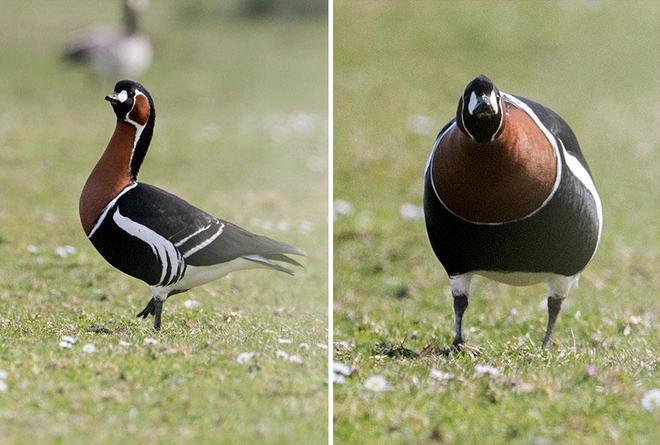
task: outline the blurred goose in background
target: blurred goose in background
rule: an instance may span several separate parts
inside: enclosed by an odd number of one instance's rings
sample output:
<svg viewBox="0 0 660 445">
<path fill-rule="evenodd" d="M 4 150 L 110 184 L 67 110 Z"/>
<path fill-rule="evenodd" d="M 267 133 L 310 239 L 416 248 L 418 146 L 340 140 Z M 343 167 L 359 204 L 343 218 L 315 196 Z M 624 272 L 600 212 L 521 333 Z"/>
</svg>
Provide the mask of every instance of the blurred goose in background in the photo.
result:
<svg viewBox="0 0 660 445">
<path fill-rule="evenodd" d="M 148 7 L 148 0 L 124 0 L 124 28 L 120 30 L 104 25 L 96 25 L 83 31 L 68 43 L 64 53 L 64 58 L 74 63 L 90 66 L 94 73 L 103 78 L 137 77 L 146 71 L 152 62 L 153 50 L 148 36 L 140 32 L 138 27 L 139 15 Z"/>
</svg>

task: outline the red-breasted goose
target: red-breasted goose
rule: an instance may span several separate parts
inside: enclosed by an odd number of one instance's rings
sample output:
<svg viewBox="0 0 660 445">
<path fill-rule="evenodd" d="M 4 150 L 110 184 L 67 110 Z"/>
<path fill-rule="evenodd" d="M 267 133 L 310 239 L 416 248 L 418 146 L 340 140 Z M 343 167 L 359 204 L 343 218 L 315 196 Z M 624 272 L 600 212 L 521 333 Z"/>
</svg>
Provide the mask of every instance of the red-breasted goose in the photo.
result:
<svg viewBox="0 0 660 445">
<path fill-rule="evenodd" d="M 154 316 L 154 329 L 160 329 L 163 302 L 170 296 L 209 282 L 237 270 L 265 267 L 292 274 L 291 270 L 277 262 L 301 266 L 287 254 L 304 255 L 302 251 L 284 243 L 251 233 L 229 222 L 217 218 L 197 208 L 180 198 L 156 187 L 138 182 L 137 176 L 152 138 L 155 120 L 155 110 L 151 95 L 141 84 L 127 79 L 117 83 L 112 94 L 106 97 L 111 104 L 117 119 L 115 130 L 103 154 L 91 173 L 82 191 L 79 204 L 80 219 L 85 232 L 94 246 L 109 263 L 123 272 L 145 282 L 150 286 L 152 298 L 138 317 Z"/>
<path fill-rule="evenodd" d="M 424 206 L 427 231 L 432 248 L 449 276 L 454 305 L 456 328 L 453 349 L 463 345 L 462 320 L 468 301 L 472 276 L 479 275 L 511 285 L 527 285 L 544 282 L 549 286 L 548 308 L 549 318 L 542 346 L 548 348 L 562 302 L 577 282 L 579 275 L 595 254 L 602 232 L 602 205 L 589 168 L 573 132 L 566 122 L 553 111 L 531 100 L 502 92 L 484 75 L 469 82 L 459 101 L 456 117 L 444 126 L 437 137 L 425 170 Z"/>
</svg>

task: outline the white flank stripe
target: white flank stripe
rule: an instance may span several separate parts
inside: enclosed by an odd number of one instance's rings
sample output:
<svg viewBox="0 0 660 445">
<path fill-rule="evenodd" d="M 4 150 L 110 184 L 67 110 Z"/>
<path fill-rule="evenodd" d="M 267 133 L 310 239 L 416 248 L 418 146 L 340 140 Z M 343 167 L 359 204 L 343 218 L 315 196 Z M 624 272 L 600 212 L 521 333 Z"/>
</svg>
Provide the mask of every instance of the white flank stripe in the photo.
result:
<svg viewBox="0 0 660 445">
<path fill-rule="evenodd" d="M 186 258 L 193 254 L 202 249 L 214 241 L 219 235 L 223 233 L 224 228 L 224 224 L 221 222 L 217 232 L 198 245 L 190 249 L 182 255 Z"/>
<path fill-rule="evenodd" d="M 140 239 L 150 246 L 155 255 L 159 257 L 161 261 L 162 271 L 159 283 L 170 282 L 180 268 L 181 261 L 179 257 L 179 253 L 171 242 L 153 230 L 128 218 L 121 215 L 118 208 L 113 215 L 114 222 L 122 229 L 129 234 Z M 170 270 L 170 275 L 166 281 L 166 276 L 168 263 L 171 265 Z"/>
<path fill-rule="evenodd" d="M 603 222 L 602 205 L 598 192 L 592 179 L 588 172 L 576 157 L 575 157 L 566 150 L 562 140 L 558 139 L 562 147 L 562 149 L 568 168 L 573 174 L 584 186 L 590 193 L 595 202 L 598 220 L 598 236 L 596 248 L 594 251 L 594 255 L 601 238 Z"/>
<path fill-rule="evenodd" d="M 106 205 L 93 228 L 88 235 L 88 239 L 90 239 L 98 228 L 102 223 L 107 215 L 108 211 L 112 208 L 120 197 L 130 190 L 137 186 L 137 182 L 126 187 L 112 200 Z"/>
<path fill-rule="evenodd" d="M 206 226 L 205 226 L 191 234 L 182 239 L 174 244 L 177 247 L 179 247 L 187 241 L 193 237 L 204 231 L 209 229 L 212 225 L 210 224 Z"/>
</svg>

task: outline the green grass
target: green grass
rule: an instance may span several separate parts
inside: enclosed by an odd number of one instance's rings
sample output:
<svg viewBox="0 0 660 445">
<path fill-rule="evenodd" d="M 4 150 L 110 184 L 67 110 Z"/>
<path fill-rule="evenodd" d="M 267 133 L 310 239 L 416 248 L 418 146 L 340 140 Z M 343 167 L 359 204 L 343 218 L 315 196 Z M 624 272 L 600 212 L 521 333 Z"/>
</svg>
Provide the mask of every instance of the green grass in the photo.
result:
<svg viewBox="0 0 660 445">
<path fill-rule="evenodd" d="M 257 232 L 291 243 L 307 251 L 306 268 L 294 277 L 266 271 L 244 271 L 171 299 L 165 305 L 161 334 L 152 331 L 151 322 L 134 319 L 151 297 L 146 285 L 116 271 L 97 254 L 81 230 L 76 205 L 83 184 L 113 131 L 115 118 L 104 98 L 118 79 L 101 80 L 61 63 L 60 52 L 69 34 L 92 23 L 117 23 L 120 13 L 119 2 L 3 1 L 0 28 L 2 80 L 0 118 L 0 368 L 8 373 L 5 390 L 0 392 L 0 443 L 36 443 L 325 443 L 327 439 L 326 350 L 316 345 L 327 340 L 326 154 L 327 150 L 327 27 L 322 17 L 297 21 L 292 18 L 253 21 L 219 13 L 209 0 L 189 9 L 174 1 L 151 2 L 145 25 L 152 37 L 156 55 L 152 69 L 139 79 L 153 94 L 158 115 L 153 143 L 139 179 L 162 187 L 223 218 Z M 58 347 L 62 335 L 72 335 L 79 340 L 70 350 Z M 301 356 L 301 365 L 276 357 L 277 350 Z M 247 365 L 236 363 L 240 352 L 255 352 L 257 357 Z M 200 301 L 203 308 L 194 312 L 183 305 L 188 298 Z M 75 253 L 61 258 L 54 249 L 73 245 Z M 94 343 L 98 352 L 88 355 L 81 351 L 84 344 Z M 155 338 L 158 344 L 145 344 L 145 338 Z"/>
<path fill-rule="evenodd" d="M 354 213 L 336 218 L 334 248 L 335 292 L 334 339 L 335 359 L 356 369 L 344 384 L 334 384 L 335 444 L 429 444 L 433 443 L 544 444 L 652 444 L 660 442 L 660 416 L 643 409 L 640 400 L 646 391 L 660 386 L 658 371 L 660 296 L 660 234 L 658 230 L 660 178 L 659 84 L 660 8 L 656 2 L 354 2 L 335 1 L 334 94 L 334 197 L 352 202 Z M 605 228 L 598 254 L 564 305 L 556 328 L 554 348 L 547 352 L 539 351 L 548 313 L 543 305 L 546 290 L 540 286 L 516 288 L 481 280 L 475 283 L 465 322 L 468 353 L 449 357 L 413 356 L 429 344 L 447 345 L 453 337 L 453 316 L 447 277 L 430 249 L 422 220 L 404 220 L 398 215 L 401 203 L 421 204 L 423 169 L 437 132 L 453 115 L 466 82 L 483 72 L 505 91 L 525 95 L 556 110 L 571 124 L 589 161 L 603 201 Z M 369 375 L 383 375 L 392 390 L 375 393 L 362 386 Z M 428 116 L 432 129 L 410 130 L 408 120 L 416 115 Z M 493 365 L 500 375 L 478 374 L 476 365 Z M 451 372 L 453 379 L 434 378 Z"/>
</svg>

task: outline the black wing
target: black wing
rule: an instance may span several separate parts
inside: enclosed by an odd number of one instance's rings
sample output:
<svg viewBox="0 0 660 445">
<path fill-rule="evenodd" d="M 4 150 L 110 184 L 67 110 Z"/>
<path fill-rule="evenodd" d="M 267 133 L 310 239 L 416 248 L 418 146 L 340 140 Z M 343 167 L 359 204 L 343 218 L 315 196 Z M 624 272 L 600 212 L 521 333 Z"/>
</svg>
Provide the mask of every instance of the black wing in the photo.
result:
<svg viewBox="0 0 660 445">
<path fill-rule="evenodd" d="M 123 215 L 151 229 L 170 241 L 181 253 L 188 265 L 197 266 L 207 266 L 227 262 L 241 257 L 290 273 L 287 269 L 270 261 L 281 261 L 296 265 L 301 265 L 285 254 L 304 255 L 302 251 L 290 245 L 251 233 L 229 222 L 221 220 L 188 203 L 184 200 L 155 186 L 140 183 L 122 197 L 118 205 Z"/>
</svg>

